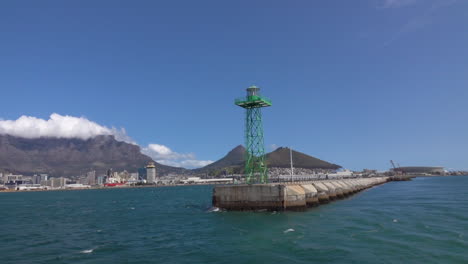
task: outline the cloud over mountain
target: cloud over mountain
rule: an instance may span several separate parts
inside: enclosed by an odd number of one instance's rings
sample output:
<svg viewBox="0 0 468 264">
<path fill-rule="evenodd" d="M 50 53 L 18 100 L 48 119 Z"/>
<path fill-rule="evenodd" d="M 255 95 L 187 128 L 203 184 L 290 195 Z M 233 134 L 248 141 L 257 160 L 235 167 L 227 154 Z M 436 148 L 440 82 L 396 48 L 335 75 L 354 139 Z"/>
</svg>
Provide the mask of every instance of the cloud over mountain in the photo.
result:
<svg viewBox="0 0 468 264">
<path fill-rule="evenodd" d="M 113 135 L 116 140 L 130 143 L 136 145 L 136 142 L 132 138 L 128 136 L 124 128 L 119 128 L 103 126 L 84 117 L 77 117 L 52 113 L 48 120 L 24 115 L 16 120 L 0 120 L 0 135 L 9 135 L 29 139 L 45 137 L 46 138 L 77 138 L 85 140 L 102 135 Z M 214 162 L 209 160 L 197 160 L 193 153 L 179 153 L 172 151 L 169 147 L 158 144 L 150 144 L 146 147 L 141 147 L 142 153 L 148 155 L 157 162 L 165 165 L 188 168 L 202 167 Z"/>
<path fill-rule="evenodd" d="M 62 138 L 71 138 L 88 139 L 100 135 L 112 135 L 119 130 L 109 128 L 102 126 L 83 117 L 63 116 L 59 114 L 53 113 L 48 120 L 46 120 L 30 116 L 22 116 L 16 120 L 0 120 L 0 134 L 5 134 L 18 137 L 29 138 L 51 137 Z"/>
</svg>

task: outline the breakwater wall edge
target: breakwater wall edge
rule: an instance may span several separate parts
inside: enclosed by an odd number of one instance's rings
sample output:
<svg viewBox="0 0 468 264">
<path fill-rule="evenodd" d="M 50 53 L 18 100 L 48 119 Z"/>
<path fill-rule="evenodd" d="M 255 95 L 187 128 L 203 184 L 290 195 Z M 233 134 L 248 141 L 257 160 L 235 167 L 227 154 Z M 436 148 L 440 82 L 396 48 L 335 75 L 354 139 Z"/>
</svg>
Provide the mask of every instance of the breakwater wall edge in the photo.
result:
<svg viewBox="0 0 468 264">
<path fill-rule="evenodd" d="M 240 211 L 249 210 L 270 210 L 274 211 L 291 210 L 305 210 L 306 208 L 328 203 L 335 200 L 344 198 L 363 190 L 391 181 L 409 180 L 407 178 L 403 179 L 394 177 L 378 177 L 374 178 L 363 178 L 299 182 L 285 183 L 249 184 L 215 186 L 213 190 L 213 206 L 228 210 L 236 210 Z"/>
</svg>

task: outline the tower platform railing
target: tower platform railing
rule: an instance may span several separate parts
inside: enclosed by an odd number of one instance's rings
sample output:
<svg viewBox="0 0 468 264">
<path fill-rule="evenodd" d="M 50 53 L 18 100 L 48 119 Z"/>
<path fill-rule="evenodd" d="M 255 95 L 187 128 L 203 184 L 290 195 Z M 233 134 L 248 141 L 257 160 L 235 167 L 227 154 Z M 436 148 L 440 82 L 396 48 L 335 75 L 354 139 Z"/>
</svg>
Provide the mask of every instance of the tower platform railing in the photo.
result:
<svg viewBox="0 0 468 264">
<path fill-rule="evenodd" d="M 271 99 L 268 98 L 263 96 L 257 95 L 253 95 L 255 96 L 248 96 L 237 98 L 235 100 L 235 104 L 239 106 L 251 106 L 258 105 L 258 107 L 265 107 L 273 105 Z"/>
</svg>

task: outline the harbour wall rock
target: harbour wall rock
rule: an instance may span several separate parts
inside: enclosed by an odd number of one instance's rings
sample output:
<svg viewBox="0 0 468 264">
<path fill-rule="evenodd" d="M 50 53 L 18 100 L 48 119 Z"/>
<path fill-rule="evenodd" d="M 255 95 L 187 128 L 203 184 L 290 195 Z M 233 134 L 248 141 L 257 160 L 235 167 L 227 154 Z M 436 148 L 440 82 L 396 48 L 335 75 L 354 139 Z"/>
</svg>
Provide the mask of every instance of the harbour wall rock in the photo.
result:
<svg viewBox="0 0 468 264">
<path fill-rule="evenodd" d="M 214 187 L 213 194 L 213 206 L 224 209 L 229 210 L 303 210 L 309 207 L 327 203 L 333 200 L 342 199 L 348 196 L 368 188 L 385 183 L 392 179 L 388 177 L 377 177 L 375 178 L 368 178 L 329 180 L 304 182 L 255 184 L 225 185 Z"/>
</svg>

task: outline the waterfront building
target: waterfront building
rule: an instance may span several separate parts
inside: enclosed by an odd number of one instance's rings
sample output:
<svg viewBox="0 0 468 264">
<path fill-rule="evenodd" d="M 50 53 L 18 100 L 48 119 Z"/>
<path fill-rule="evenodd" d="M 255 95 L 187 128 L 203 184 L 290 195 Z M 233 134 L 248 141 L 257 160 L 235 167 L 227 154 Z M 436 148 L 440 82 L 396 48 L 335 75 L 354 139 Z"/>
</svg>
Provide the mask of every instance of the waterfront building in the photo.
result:
<svg viewBox="0 0 468 264">
<path fill-rule="evenodd" d="M 106 175 L 108 178 L 109 178 L 113 176 L 113 169 L 111 168 L 107 170 Z"/>
<path fill-rule="evenodd" d="M 102 175 L 100 176 L 98 176 L 97 179 L 97 185 L 104 185 L 106 178 L 106 176 Z"/>
<path fill-rule="evenodd" d="M 146 166 L 147 182 L 148 183 L 156 183 L 156 167 L 154 163 L 155 162 L 151 162 Z"/>
<path fill-rule="evenodd" d="M 36 184 L 41 184 L 39 185 L 47 186 L 48 176 L 48 174 L 37 174 L 39 175 L 34 175 L 33 178 L 33 183 Z"/>
<path fill-rule="evenodd" d="M 32 177 L 32 184 L 41 184 L 42 181 L 46 181 L 48 178 L 48 174 L 34 174 Z"/>
<path fill-rule="evenodd" d="M 49 179 L 45 181 L 41 181 L 41 186 L 49 186 L 50 188 L 51 184 L 51 180 Z"/>
<path fill-rule="evenodd" d="M 67 183 L 67 179 L 63 177 L 59 177 L 61 178 L 51 178 L 45 181 L 41 182 L 41 185 L 50 186 L 48 187 L 57 188 L 64 187 Z"/>
<path fill-rule="evenodd" d="M 12 183 L 10 184 L 22 183 L 23 181 L 23 175 L 14 175 L 10 173 L 11 174 L 5 174 L 4 177 L 4 183 Z"/>
<path fill-rule="evenodd" d="M 40 184 L 40 175 L 34 174 L 32 177 L 32 184 Z"/>
<path fill-rule="evenodd" d="M 67 181 L 67 179 L 63 177 L 58 177 L 60 178 L 55 178 L 53 182 L 53 186 L 51 187 L 62 187 L 66 185 Z"/>
<path fill-rule="evenodd" d="M 127 171 L 120 172 L 114 171 L 109 178 L 108 176 L 106 182 L 109 183 L 123 183 L 127 182 L 129 175 Z"/>
<path fill-rule="evenodd" d="M 130 173 L 130 180 L 136 181 L 140 180 L 139 179 L 138 173 Z"/>
<path fill-rule="evenodd" d="M 45 188 L 43 187 L 39 184 L 21 184 L 16 186 L 16 190 L 40 190 Z"/>
<path fill-rule="evenodd" d="M 86 185 L 88 184 L 88 180 L 85 174 L 84 176 L 80 176 L 76 181 L 76 183 Z"/>
<path fill-rule="evenodd" d="M 86 176 L 87 180 L 87 184 L 91 186 L 96 185 L 96 171 L 95 170 L 87 172 Z"/>
<path fill-rule="evenodd" d="M 130 174 L 125 170 L 121 172 L 120 171 L 119 176 L 120 182 L 127 182 L 130 178 Z"/>
<path fill-rule="evenodd" d="M 27 184 L 32 184 L 32 176 L 23 176 L 22 181 L 23 184 L 29 183 Z"/>
<path fill-rule="evenodd" d="M 48 174 L 40 174 L 40 181 L 39 184 L 41 181 L 45 181 L 48 180 Z"/>
<path fill-rule="evenodd" d="M 85 185 L 78 183 L 74 183 L 76 184 L 69 184 L 65 185 L 65 188 L 74 189 L 80 189 L 88 188 L 92 187 L 89 185 Z"/>
</svg>

